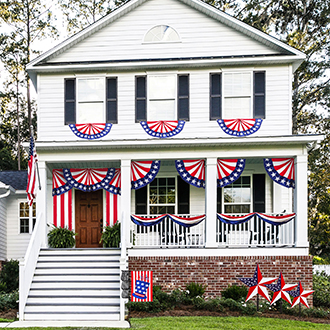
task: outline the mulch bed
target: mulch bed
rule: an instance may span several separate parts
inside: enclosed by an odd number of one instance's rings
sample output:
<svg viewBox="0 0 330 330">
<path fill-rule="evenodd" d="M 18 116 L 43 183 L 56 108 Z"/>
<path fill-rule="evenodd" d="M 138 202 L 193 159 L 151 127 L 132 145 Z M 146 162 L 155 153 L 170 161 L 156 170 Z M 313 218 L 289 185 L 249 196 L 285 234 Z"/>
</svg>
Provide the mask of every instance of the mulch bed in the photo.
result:
<svg viewBox="0 0 330 330">
<path fill-rule="evenodd" d="M 144 318 L 149 317 L 170 316 L 174 317 L 185 316 L 211 316 L 218 317 L 235 316 L 233 317 L 244 316 L 238 312 L 228 311 L 222 313 L 202 310 L 196 310 L 191 306 L 180 306 L 170 310 L 156 313 L 140 312 L 136 312 L 134 311 L 129 313 L 129 318 Z M 315 323 L 330 324 L 330 319 L 322 318 L 300 317 L 291 315 L 283 314 L 273 311 L 274 312 L 268 311 L 270 312 L 259 312 L 254 316 L 257 317 L 276 318 L 292 320 L 303 321 Z"/>
<path fill-rule="evenodd" d="M 10 310 L 0 311 L 0 318 L 11 320 L 17 319 L 17 317 L 18 309 L 8 309 Z"/>
</svg>

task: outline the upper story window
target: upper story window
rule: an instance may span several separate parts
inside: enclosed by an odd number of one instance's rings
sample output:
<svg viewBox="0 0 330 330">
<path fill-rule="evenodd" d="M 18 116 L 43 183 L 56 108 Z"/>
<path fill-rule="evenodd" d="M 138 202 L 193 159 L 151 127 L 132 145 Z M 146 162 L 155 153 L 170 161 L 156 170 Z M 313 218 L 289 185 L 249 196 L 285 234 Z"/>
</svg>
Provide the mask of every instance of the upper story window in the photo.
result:
<svg viewBox="0 0 330 330">
<path fill-rule="evenodd" d="M 117 123 L 117 77 L 85 77 L 83 78 L 73 78 L 65 79 L 65 124 L 98 123 Z"/>
<path fill-rule="evenodd" d="M 163 42 L 176 42 L 180 41 L 180 39 L 178 33 L 171 27 L 167 25 L 159 25 L 150 29 L 146 34 L 144 38 L 144 42 L 152 43 Z"/>
<path fill-rule="evenodd" d="M 22 233 L 29 233 L 31 234 L 36 222 L 36 203 L 34 202 L 32 206 L 32 223 L 30 223 L 30 219 L 29 214 L 30 216 L 30 210 L 29 206 L 27 202 L 20 202 L 19 205 L 19 232 Z"/>
<path fill-rule="evenodd" d="M 240 72 L 210 73 L 210 119 L 232 119 L 239 118 L 243 119 L 252 118 L 265 118 L 265 71 L 259 71 L 251 72 L 247 71 Z"/>
<path fill-rule="evenodd" d="M 171 74 L 153 74 L 146 76 L 136 76 L 136 122 L 147 120 L 149 121 L 170 120 L 189 120 L 189 75 L 185 74 L 181 75 Z"/>
</svg>

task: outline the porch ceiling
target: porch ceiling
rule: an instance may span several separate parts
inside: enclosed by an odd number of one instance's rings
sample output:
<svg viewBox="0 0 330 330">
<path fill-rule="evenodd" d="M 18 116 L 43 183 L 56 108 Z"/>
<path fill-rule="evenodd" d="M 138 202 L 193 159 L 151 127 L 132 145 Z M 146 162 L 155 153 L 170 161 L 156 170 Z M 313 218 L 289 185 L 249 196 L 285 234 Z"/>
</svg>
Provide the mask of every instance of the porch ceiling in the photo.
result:
<svg viewBox="0 0 330 330">
<path fill-rule="evenodd" d="M 119 168 L 120 166 L 120 161 L 94 161 L 76 162 L 69 160 L 71 161 L 65 162 L 47 163 L 49 170 L 67 168 L 81 168 L 79 169 L 86 168 Z"/>
</svg>

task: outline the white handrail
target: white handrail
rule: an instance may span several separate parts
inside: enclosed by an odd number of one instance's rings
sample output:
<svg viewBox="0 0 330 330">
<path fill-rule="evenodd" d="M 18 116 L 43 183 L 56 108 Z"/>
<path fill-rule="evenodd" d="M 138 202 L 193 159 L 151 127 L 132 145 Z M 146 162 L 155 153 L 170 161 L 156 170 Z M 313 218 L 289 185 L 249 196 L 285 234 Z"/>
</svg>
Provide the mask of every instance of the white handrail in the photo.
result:
<svg viewBox="0 0 330 330">
<path fill-rule="evenodd" d="M 20 260 L 19 267 L 19 318 L 21 321 L 24 320 L 24 311 L 28 295 L 32 281 L 42 242 L 44 233 L 41 218 L 42 220 L 43 215 L 44 214 L 40 213 L 37 218 L 27 250 L 24 259 Z"/>
</svg>

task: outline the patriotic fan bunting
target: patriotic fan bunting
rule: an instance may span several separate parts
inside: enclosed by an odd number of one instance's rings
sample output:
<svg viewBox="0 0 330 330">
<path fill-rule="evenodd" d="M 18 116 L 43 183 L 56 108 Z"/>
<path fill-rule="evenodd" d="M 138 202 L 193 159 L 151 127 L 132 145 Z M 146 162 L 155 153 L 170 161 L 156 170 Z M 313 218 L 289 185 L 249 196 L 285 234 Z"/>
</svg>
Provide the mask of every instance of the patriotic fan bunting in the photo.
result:
<svg viewBox="0 0 330 330">
<path fill-rule="evenodd" d="M 61 169 L 54 169 L 53 172 L 53 187 L 52 194 L 53 196 L 58 195 L 60 195 L 67 192 L 67 191 L 71 190 L 73 186 L 68 182 L 66 180 L 64 177 L 63 170 Z"/>
<path fill-rule="evenodd" d="M 290 188 L 290 187 L 295 188 L 294 165 L 294 158 L 276 158 L 270 159 L 266 158 L 264 161 L 264 166 L 268 174 L 273 181 L 285 187 Z"/>
<path fill-rule="evenodd" d="M 179 174 L 183 180 L 192 185 L 199 188 L 205 188 L 205 160 L 201 160 L 197 159 L 199 160 L 176 160 L 175 162 L 176 168 Z"/>
<path fill-rule="evenodd" d="M 70 124 L 69 126 L 72 131 L 77 137 L 90 140 L 98 139 L 103 137 L 107 135 L 110 131 L 112 127 L 112 124 L 108 123 L 88 123 L 86 124 Z"/>
<path fill-rule="evenodd" d="M 270 290 L 274 292 L 273 298 L 272 299 L 271 304 L 273 304 L 281 298 L 282 298 L 286 301 L 291 305 L 291 300 L 288 292 L 286 291 L 292 290 L 298 285 L 296 284 L 285 284 L 285 282 L 282 273 L 280 273 L 278 280 L 276 284 L 266 284 L 266 287 Z"/>
<path fill-rule="evenodd" d="M 228 224 L 238 224 L 243 223 L 249 221 L 253 216 L 254 218 L 255 213 L 250 213 L 246 215 L 242 216 L 234 216 L 223 214 L 217 213 L 217 218 L 222 222 Z"/>
<path fill-rule="evenodd" d="M 71 186 L 75 188 L 86 192 L 99 190 L 100 189 L 104 189 L 110 182 L 113 178 L 115 173 L 115 168 L 103 169 L 63 169 L 64 176 L 67 181 Z"/>
<path fill-rule="evenodd" d="M 227 119 L 223 120 L 221 119 L 217 120 L 218 123 L 221 128 L 226 134 L 234 136 L 247 136 L 252 134 L 258 131 L 263 121 L 263 120 L 259 118 L 257 119 Z"/>
<path fill-rule="evenodd" d="M 136 190 L 141 188 L 147 185 L 153 181 L 158 173 L 160 168 L 160 161 L 132 161 L 131 164 L 131 181 L 132 189 Z"/>
<path fill-rule="evenodd" d="M 162 138 L 166 138 L 174 136 L 180 133 L 185 125 L 185 121 L 141 121 L 140 123 L 142 127 L 145 131 L 148 134 L 153 137 Z"/>
<path fill-rule="evenodd" d="M 308 309 L 309 307 L 307 300 L 307 297 L 313 293 L 315 291 L 313 290 L 304 290 L 302 286 L 301 282 L 300 280 L 298 286 L 296 290 L 288 291 L 289 294 L 294 298 L 292 303 L 291 308 L 292 308 L 299 303 L 300 303 L 304 304 Z"/>
<path fill-rule="evenodd" d="M 218 187 L 224 187 L 236 181 L 241 175 L 242 174 L 245 167 L 245 159 L 218 159 L 217 162 L 217 172 L 218 180 L 217 178 Z"/>
<path fill-rule="evenodd" d="M 103 188 L 109 192 L 111 193 L 120 195 L 121 193 L 121 169 L 116 167 L 114 175 L 109 184 L 105 185 Z"/>
<path fill-rule="evenodd" d="M 167 214 L 164 214 L 157 217 L 147 218 L 131 214 L 131 219 L 136 225 L 145 226 L 153 226 L 158 224 L 164 220 L 167 216 Z"/>
<path fill-rule="evenodd" d="M 265 285 L 273 282 L 277 279 L 275 278 L 263 278 L 258 263 L 253 277 L 251 278 L 239 278 L 243 283 L 249 287 L 250 287 L 248 293 L 246 300 L 247 301 L 251 299 L 254 296 L 258 294 L 262 296 L 270 302 L 270 299 L 268 295 L 267 289 Z"/>
<path fill-rule="evenodd" d="M 273 216 L 262 213 L 255 213 L 260 219 L 275 226 L 284 224 L 294 219 L 296 215 L 295 213 L 288 214 L 284 215 L 279 215 Z"/>
<path fill-rule="evenodd" d="M 186 218 L 170 214 L 168 214 L 168 217 L 174 222 L 182 226 L 187 228 L 192 227 L 199 224 L 200 223 L 205 220 L 206 216 L 205 214 L 202 215 L 189 218 Z"/>
</svg>

